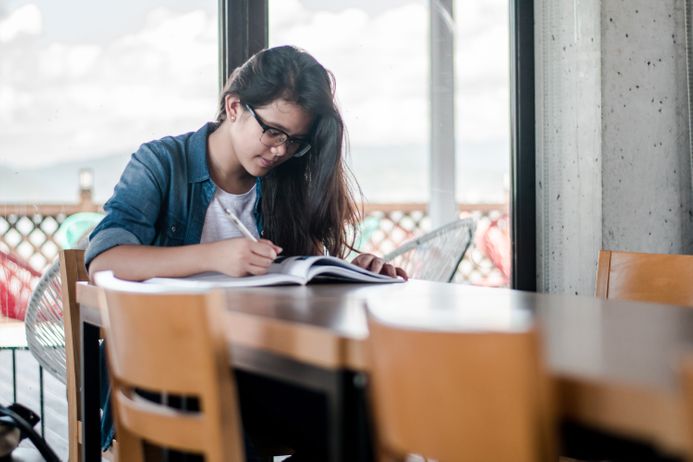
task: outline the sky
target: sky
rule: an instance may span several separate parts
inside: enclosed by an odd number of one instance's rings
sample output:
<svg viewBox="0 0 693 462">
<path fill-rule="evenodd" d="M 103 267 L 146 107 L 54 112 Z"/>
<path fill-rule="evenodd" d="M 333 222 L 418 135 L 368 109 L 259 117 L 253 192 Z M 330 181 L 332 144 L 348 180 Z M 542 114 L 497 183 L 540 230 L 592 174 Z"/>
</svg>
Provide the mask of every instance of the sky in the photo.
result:
<svg viewBox="0 0 693 462">
<path fill-rule="evenodd" d="M 423 144 L 428 142 L 428 18 L 427 1 L 389 1 L 393 8 L 369 14 L 364 1 L 355 2 L 361 8 L 346 8 L 335 11 L 311 11 L 299 0 L 271 1 L 270 20 L 270 45 L 292 43 L 306 48 L 337 76 L 338 94 L 354 144 L 391 144 L 393 140 Z M 460 138 L 469 141 L 480 141 L 495 137 L 508 137 L 508 126 L 499 122 L 499 115 L 508 117 L 508 67 L 507 2 L 496 0 L 456 2 L 456 66 L 458 106 L 457 132 Z M 338 2 L 344 5 L 352 2 Z"/>
<path fill-rule="evenodd" d="M 205 10 L 190 7 L 179 11 L 158 7 L 141 12 L 143 16 L 131 21 L 121 14 L 113 16 L 124 27 L 121 33 L 112 30 L 113 25 L 105 26 L 103 33 L 87 24 L 93 22 L 109 23 L 107 16 L 97 16 L 95 20 L 84 13 L 71 16 L 69 8 L 62 10 L 51 5 L 61 3 L 46 1 L 47 9 L 40 3 L 19 2 L 0 19 L 0 76 L 0 163 L 18 166 L 38 166 L 66 160 L 108 155 L 124 150 L 131 152 L 141 143 L 152 138 L 196 129 L 212 116 L 217 92 L 216 35 L 216 17 Z M 82 11 L 82 2 L 72 1 L 75 11 Z M 47 34 L 53 30 L 57 39 Z"/>
<path fill-rule="evenodd" d="M 126 0 L 115 2 L 88 0 L 0 0 L 0 165 L 23 169 L 132 151 L 142 143 L 155 138 L 192 131 L 213 119 L 217 103 L 217 0 Z M 420 146 L 423 153 L 428 142 L 428 0 L 335 1 L 313 0 L 269 0 L 270 45 L 289 43 L 304 47 L 336 75 L 338 100 L 345 118 L 354 152 L 362 148 L 405 146 Z M 455 5 L 456 120 L 459 156 L 464 162 L 464 154 L 484 156 L 499 169 L 507 165 L 509 128 L 507 0 L 456 0 Z"/>
</svg>

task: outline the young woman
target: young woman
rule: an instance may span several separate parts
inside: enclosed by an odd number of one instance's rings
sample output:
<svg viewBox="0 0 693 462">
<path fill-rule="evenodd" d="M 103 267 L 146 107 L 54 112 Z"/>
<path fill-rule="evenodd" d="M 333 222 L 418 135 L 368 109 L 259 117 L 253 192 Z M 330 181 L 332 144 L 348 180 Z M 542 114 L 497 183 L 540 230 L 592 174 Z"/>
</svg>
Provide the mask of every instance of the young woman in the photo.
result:
<svg viewBox="0 0 693 462">
<path fill-rule="evenodd" d="M 345 131 L 342 119 L 334 101 L 334 77 L 308 53 L 288 45 L 261 51 L 232 73 L 222 93 L 216 122 L 208 123 L 195 132 L 145 143 L 132 157 L 105 208 L 106 216 L 92 233 L 84 259 L 91 275 L 102 270 L 112 270 L 117 277 L 130 280 L 184 276 L 207 271 L 218 271 L 235 277 L 264 274 L 277 255 L 306 255 L 327 253 L 343 258 L 350 250 L 359 216 L 344 164 Z M 269 429 L 271 436 L 279 436 L 307 460 L 326 460 L 319 433 L 325 431 L 320 396 L 299 396 L 295 390 L 278 390 L 274 384 L 259 402 L 241 402 L 243 415 L 255 417 L 243 420 L 250 432 Z M 407 277 L 405 272 L 370 254 L 360 254 L 351 263 L 386 275 Z M 241 395 L 244 388 L 258 389 L 267 386 L 266 380 L 239 372 L 235 373 Z M 104 404 L 103 447 L 109 447 L 113 434 L 109 406 Z M 275 419 L 262 419 L 263 408 L 304 419 L 297 423 Z M 226 216 L 225 209 L 232 211 L 258 241 L 247 238 Z"/>
<path fill-rule="evenodd" d="M 216 122 L 208 123 L 196 132 L 145 143 L 133 156 L 105 207 L 106 216 L 91 234 L 85 261 L 91 275 L 100 270 L 112 270 L 118 278 L 141 280 L 156 276 L 183 276 L 206 271 L 217 271 L 235 276 L 264 274 L 277 255 L 310 255 L 328 253 L 342 258 L 349 252 L 359 217 L 344 165 L 345 129 L 334 99 L 334 77 L 309 54 L 294 47 L 284 46 L 261 51 L 232 73 L 222 94 Z M 360 254 L 352 263 L 386 275 L 407 277 L 403 271 L 370 254 Z M 260 239 L 256 242 L 243 236 L 223 212 L 229 209 Z"/>
</svg>

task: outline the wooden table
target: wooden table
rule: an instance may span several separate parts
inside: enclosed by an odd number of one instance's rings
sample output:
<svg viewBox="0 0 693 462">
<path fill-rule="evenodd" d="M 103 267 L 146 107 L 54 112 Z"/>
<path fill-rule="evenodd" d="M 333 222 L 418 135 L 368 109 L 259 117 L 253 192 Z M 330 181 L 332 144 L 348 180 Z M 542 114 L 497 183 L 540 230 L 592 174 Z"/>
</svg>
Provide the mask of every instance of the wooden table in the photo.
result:
<svg viewBox="0 0 693 462">
<path fill-rule="evenodd" d="M 678 382 L 678 365 L 685 354 L 693 353 L 693 309 L 645 303 L 607 300 L 585 297 L 554 295 L 418 281 L 411 281 L 405 284 L 387 285 L 340 284 L 297 287 L 272 287 L 225 290 L 228 310 L 225 320 L 234 367 L 240 369 L 320 390 L 329 396 L 331 460 L 355 460 L 346 448 L 345 435 L 353 436 L 353 429 L 345 429 L 344 402 L 353 402 L 353 394 L 364 394 L 369 364 L 365 348 L 367 333 L 364 302 L 380 317 L 405 325 L 423 326 L 435 329 L 517 329 L 536 322 L 541 329 L 548 368 L 554 382 L 559 416 L 565 421 L 579 424 L 599 432 L 649 444 L 666 454 L 681 457 L 688 447 L 683 401 Z M 98 392 L 97 360 L 95 353 L 101 321 L 97 305 L 96 287 L 79 284 L 77 292 L 83 327 L 83 379 L 85 460 L 96 460 L 98 433 Z"/>
</svg>

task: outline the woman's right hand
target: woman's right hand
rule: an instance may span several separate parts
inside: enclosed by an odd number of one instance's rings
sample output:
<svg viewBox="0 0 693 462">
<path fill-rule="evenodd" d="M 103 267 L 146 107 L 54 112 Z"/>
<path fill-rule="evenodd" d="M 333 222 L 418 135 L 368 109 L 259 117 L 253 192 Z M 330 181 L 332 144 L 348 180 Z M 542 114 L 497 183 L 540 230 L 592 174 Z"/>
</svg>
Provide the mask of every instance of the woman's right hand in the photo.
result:
<svg viewBox="0 0 693 462">
<path fill-rule="evenodd" d="M 234 238 L 215 242 L 211 244 L 210 251 L 210 261 L 214 270 L 228 275 L 234 277 L 240 277 L 250 275 L 259 275 L 266 274 L 269 267 L 276 258 L 283 250 L 267 239 L 261 239 L 255 242 L 247 238 Z"/>
</svg>

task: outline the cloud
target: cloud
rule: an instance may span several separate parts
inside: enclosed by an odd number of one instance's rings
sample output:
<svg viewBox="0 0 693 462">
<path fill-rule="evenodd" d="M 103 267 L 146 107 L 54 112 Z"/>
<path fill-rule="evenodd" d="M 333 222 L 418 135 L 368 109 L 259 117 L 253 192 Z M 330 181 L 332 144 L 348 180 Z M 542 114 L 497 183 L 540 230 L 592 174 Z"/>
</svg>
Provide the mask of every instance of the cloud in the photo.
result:
<svg viewBox="0 0 693 462">
<path fill-rule="evenodd" d="M 42 35 L 41 11 L 31 3 L 10 12 L 0 23 L 0 162 L 28 166 L 70 159 L 102 156 L 116 152 L 132 152 L 142 142 L 162 136 L 194 130 L 213 117 L 217 103 L 217 17 L 201 10 L 179 13 L 161 7 L 148 13 L 143 28 L 109 42 L 60 43 Z M 428 138 L 428 3 L 416 0 L 378 13 L 369 13 L 366 9 L 348 8 L 336 11 L 310 11 L 299 0 L 283 0 L 270 3 L 270 42 L 274 45 L 289 43 L 304 47 L 336 75 L 339 99 L 353 146 L 409 144 L 426 145 Z M 508 103 L 507 86 L 508 67 L 507 6 L 505 0 L 477 2 L 467 0 L 455 2 L 457 115 L 458 135 L 471 142 L 507 138 Z"/>
<path fill-rule="evenodd" d="M 38 7 L 33 4 L 28 4 L 18 8 L 13 11 L 5 18 L 0 20 L 0 44 L 11 42 L 23 34 L 30 35 L 37 35 L 41 33 L 42 29 L 42 16 Z"/>
<path fill-rule="evenodd" d="M 66 81 L 73 79 L 79 79 L 89 75 L 103 51 L 101 47 L 96 45 L 72 45 L 70 46 L 58 43 L 52 43 L 40 52 L 38 63 L 39 71 L 43 78 L 50 80 L 56 79 Z"/>
<path fill-rule="evenodd" d="M 200 10 L 180 14 L 166 9 L 157 9 L 149 13 L 142 29 L 105 44 L 55 42 L 46 37 L 41 40 L 18 40 L 2 45 L 3 58 L 0 62 L 0 163 L 28 167 L 66 160 L 133 152 L 142 142 L 167 135 L 194 130 L 213 117 L 217 98 L 217 17 Z M 6 21 L 19 15 L 19 9 L 11 13 Z"/>
<path fill-rule="evenodd" d="M 492 139 L 509 140 L 509 40 L 507 27 L 508 21 L 507 5 L 497 2 L 467 2 L 460 7 L 467 7 L 469 11 L 463 9 L 459 13 L 458 22 L 455 70 L 457 78 L 456 83 L 457 122 L 459 137 L 464 141 L 474 141 L 481 142 Z"/>
<path fill-rule="evenodd" d="M 294 1 L 281 6 L 273 4 L 270 16 L 270 45 L 292 44 L 305 48 L 336 75 L 337 83 L 337 94 L 353 144 L 378 145 L 425 142 L 428 131 L 426 124 L 427 111 L 426 10 L 422 4 L 411 4 L 393 9 L 376 16 L 370 16 L 360 9 L 347 9 L 337 12 L 307 11 Z"/>
<path fill-rule="evenodd" d="M 309 11 L 296 0 L 273 2 L 270 14 L 270 41 L 271 45 L 292 44 L 305 48 L 335 74 L 337 79 L 337 92 L 353 145 L 388 145 L 402 143 L 426 144 L 429 136 L 428 119 L 429 104 L 428 9 L 424 2 L 412 2 L 371 16 L 362 10 L 348 8 L 337 12 Z M 455 1 L 455 63 L 458 136 L 477 142 L 493 138 L 508 138 L 508 61 L 507 2 L 502 0 L 491 2 Z"/>
</svg>

